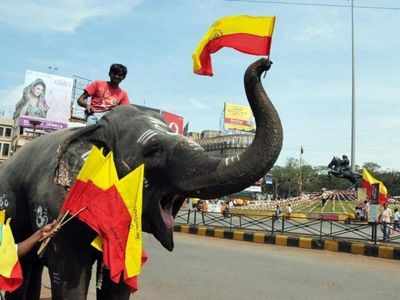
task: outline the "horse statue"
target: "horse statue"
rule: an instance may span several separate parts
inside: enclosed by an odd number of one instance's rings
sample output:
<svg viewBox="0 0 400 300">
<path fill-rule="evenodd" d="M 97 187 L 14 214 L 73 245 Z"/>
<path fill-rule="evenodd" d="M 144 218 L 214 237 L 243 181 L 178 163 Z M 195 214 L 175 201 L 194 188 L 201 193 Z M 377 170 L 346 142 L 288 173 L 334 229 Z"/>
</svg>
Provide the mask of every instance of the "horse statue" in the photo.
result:
<svg viewBox="0 0 400 300">
<path fill-rule="evenodd" d="M 354 186 L 358 186 L 360 180 L 362 176 L 359 174 L 352 171 L 349 165 L 350 163 L 348 158 L 346 155 L 342 155 L 342 158 L 341 158 L 334 156 L 331 161 L 328 165 L 329 170 L 328 173 L 329 176 L 333 176 L 349 180 L 352 184 Z"/>
</svg>

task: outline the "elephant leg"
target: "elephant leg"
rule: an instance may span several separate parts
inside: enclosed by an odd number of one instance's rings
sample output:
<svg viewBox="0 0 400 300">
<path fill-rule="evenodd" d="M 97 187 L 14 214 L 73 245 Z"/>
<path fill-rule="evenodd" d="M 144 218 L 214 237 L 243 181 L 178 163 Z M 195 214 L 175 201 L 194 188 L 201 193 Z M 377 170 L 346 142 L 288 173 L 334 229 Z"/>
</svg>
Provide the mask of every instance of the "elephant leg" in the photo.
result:
<svg viewBox="0 0 400 300">
<path fill-rule="evenodd" d="M 76 249 L 61 248 L 63 249 L 56 252 L 53 245 L 53 249 L 48 249 L 47 263 L 51 282 L 52 300 L 86 300 L 88 292 L 88 289 L 91 277 L 92 266 L 94 261 L 93 253 L 88 249 L 77 252 L 72 250 Z"/>
<path fill-rule="evenodd" d="M 104 268 L 103 269 L 100 275 L 101 277 L 102 275 L 102 281 L 101 288 L 96 290 L 97 296 L 96 300 L 129 300 L 131 293 L 128 287 L 122 282 L 118 284 L 115 283 L 111 281 L 109 271 Z"/>
<path fill-rule="evenodd" d="M 39 300 L 40 298 L 41 287 L 41 283 L 43 267 L 39 261 L 34 262 L 30 261 L 27 262 L 21 261 L 21 265 L 23 272 L 24 280 L 22 285 L 19 289 L 12 293 L 6 293 L 5 300 Z"/>
</svg>

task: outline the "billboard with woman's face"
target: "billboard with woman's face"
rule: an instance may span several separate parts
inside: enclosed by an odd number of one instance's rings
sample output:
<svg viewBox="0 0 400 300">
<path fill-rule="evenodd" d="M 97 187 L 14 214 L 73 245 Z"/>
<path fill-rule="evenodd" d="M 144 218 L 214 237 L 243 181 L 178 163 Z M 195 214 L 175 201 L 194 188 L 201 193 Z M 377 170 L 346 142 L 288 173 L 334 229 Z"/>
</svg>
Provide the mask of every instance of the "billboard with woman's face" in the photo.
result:
<svg viewBox="0 0 400 300">
<path fill-rule="evenodd" d="M 21 99 L 17 102 L 14 114 L 14 119 L 19 119 L 19 125 L 26 127 L 33 127 L 45 129 L 55 129 L 67 127 L 67 123 L 70 115 L 70 104 L 72 95 L 73 83 L 73 79 L 50 74 L 27 70 L 25 77 L 25 83 Z"/>
</svg>

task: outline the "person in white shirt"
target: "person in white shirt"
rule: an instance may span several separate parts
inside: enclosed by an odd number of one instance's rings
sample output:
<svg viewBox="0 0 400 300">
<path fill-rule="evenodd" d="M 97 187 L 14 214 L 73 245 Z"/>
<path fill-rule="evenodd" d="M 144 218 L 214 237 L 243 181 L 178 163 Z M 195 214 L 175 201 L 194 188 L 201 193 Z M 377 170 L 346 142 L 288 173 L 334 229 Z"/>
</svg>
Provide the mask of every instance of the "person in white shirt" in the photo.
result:
<svg viewBox="0 0 400 300">
<path fill-rule="evenodd" d="M 287 207 L 287 217 L 290 217 L 292 213 L 292 208 L 290 202 Z"/>
<path fill-rule="evenodd" d="M 391 209 L 389 208 L 387 203 L 385 203 L 384 206 L 384 208 L 380 215 L 380 221 L 382 225 L 383 239 L 383 241 L 389 241 L 390 235 L 390 231 L 389 224 L 391 223 L 392 213 Z"/>
</svg>

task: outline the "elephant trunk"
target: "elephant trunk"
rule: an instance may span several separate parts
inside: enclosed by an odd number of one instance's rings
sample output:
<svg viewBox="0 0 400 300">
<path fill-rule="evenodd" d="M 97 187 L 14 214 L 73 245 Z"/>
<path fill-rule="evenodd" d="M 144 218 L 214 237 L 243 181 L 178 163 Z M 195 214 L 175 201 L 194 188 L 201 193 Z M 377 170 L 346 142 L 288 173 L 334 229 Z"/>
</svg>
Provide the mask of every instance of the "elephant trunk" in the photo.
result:
<svg viewBox="0 0 400 300">
<path fill-rule="evenodd" d="M 269 60 L 263 58 L 257 61 L 248 67 L 244 77 L 244 83 L 247 97 L 255 118 L 256 126 L 256 132 L 255 137 L 251 145 L 242 153 L 236 156 L 219 160 L 207 157 L 203 157 L 203 159 L 195 159 L 195 166 L 192 165 L 192 170 L 198 170 L 201 175 L 188 178 L 181 183 L 180 187 L 186 191 L 189 196 L 203 198 L 215 198 L 238 192 L 251 185 L 264 175 L 271 169 L 278 157 L 281 150 L 283 137 L 282 126 L 278 114 L 266 93 L 261 83 L 260 77 L 262 73 L 270 68 L 271 64 Z"/>
</svg>

